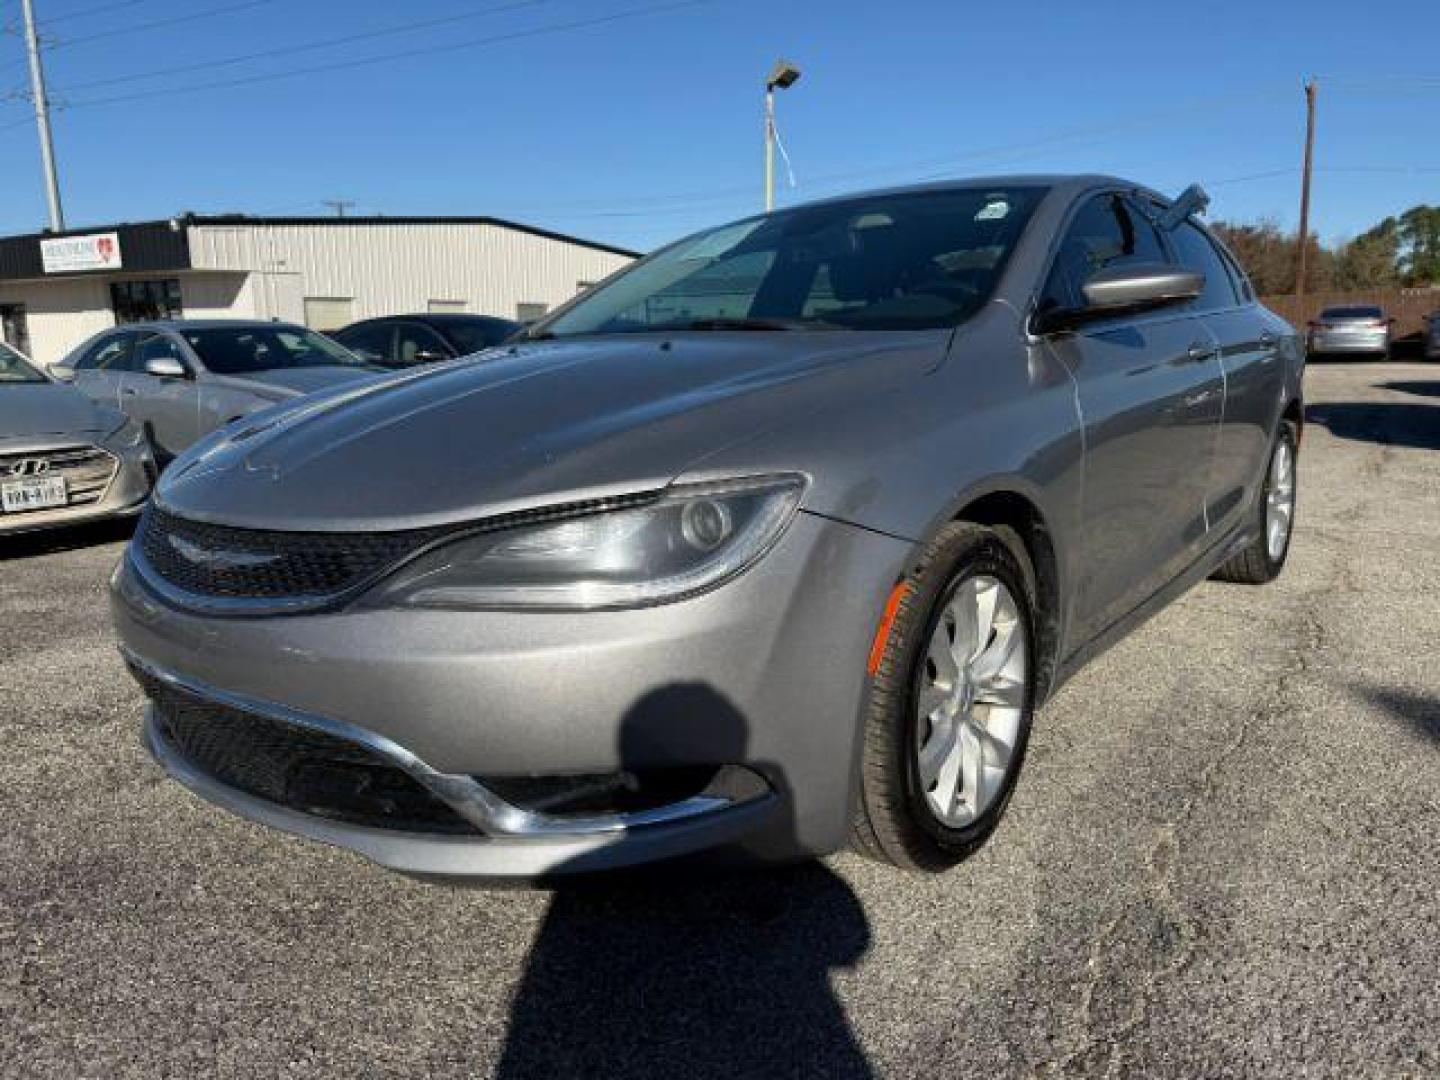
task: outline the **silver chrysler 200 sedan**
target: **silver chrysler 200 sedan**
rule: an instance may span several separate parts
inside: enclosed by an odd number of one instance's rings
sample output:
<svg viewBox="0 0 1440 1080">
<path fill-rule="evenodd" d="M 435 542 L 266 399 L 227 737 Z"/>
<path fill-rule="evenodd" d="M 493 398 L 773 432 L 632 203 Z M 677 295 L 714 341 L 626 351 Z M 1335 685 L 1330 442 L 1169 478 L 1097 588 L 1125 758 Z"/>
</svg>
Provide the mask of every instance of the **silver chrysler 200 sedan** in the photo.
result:
<svg viewBox="0 0 1440 1080">
<path fill-rule="evenodd" d="M 1258 305 L 1244 273 L 1180 202 L 1104 176 L 991 178 L 843 198 L 749 219 L 685 239 L 633 265 L 498 351 L 312 398 L 234 426 L 194 447 L 166 476 L 113 582 L 113 609 L 126 658 L 151 699 L 145 737 L 154 756 L 179 781 L 234 812 L 425 877 L 547 876 L 699 853 L 783 861 L 846 846 L 909 868 L 943 870 L 975 850 L 994 829 L 1013 791 L 1037 706 L 1085 662 L 1203 577 L 1265 583 L 1284 565 L 1294 509 L 1303 352 L 1291 327 Z"/>
<path fill-rule="evenodd" d="M 139 429 L 119 411 L 92 403 L 75 390 L 55 382 L 10 347 L 0 342 L 0 536 L 138 513 L 151 489 L 156 467 Z"/>
</svg>

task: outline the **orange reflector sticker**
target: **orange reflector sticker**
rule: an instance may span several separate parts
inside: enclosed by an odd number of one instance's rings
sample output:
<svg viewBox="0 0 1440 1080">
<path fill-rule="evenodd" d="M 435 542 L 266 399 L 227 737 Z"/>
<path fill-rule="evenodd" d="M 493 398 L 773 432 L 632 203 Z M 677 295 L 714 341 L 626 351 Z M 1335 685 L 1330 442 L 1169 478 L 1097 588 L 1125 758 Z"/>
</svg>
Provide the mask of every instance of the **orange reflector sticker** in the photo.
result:
<svg viewBox="0 0 1440 1080">
<path fill-rule="evenodd" d="M 911 586 L 907 581 L 900 581 L 891 591 L 873 641 L 867 668 L 869 675 L 873 677 L 878 671 L 899 606 Z"/>
</svg>

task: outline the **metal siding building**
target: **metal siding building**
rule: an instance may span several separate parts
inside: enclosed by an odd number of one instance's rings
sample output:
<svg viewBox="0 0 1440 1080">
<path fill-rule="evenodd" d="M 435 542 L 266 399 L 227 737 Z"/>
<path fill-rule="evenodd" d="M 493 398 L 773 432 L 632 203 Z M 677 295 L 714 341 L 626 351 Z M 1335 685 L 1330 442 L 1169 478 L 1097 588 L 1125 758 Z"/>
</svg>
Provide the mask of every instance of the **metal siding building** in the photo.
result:
<svg viewBox="0 0 1440 1080">
<path fill-rule="evenodd" d="M 269 218 L 188 216 L 174 220 L 0 239 L 0 331 L 43 364 L 53 363 L 90 334 L 150 312 L 159 317 L 250 317 L 291 321 L 326 330 L 370 316 L 444 310 L 532 319 L 631 262 L 634 252 L 491 218 Z M 113 265 L 55 271 L 42 256 L 43 243 L 65 238 L 85 243 L 114 234 Z"/>
</svg>

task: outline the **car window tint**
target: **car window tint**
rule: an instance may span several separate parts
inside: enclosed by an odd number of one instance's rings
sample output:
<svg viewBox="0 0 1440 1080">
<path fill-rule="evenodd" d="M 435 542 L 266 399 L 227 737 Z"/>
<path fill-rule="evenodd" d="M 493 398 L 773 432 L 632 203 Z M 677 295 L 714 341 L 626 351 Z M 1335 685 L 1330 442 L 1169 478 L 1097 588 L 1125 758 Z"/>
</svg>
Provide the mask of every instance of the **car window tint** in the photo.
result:
<svg viewBox="0 0 1440 1080">
<path fill-rule="evenodd" d="M 414 323 L 403 323 L 399 326 L 396 341 L 396 354 L 397 362 L 402 365 L 430 362 L 442 357 L 447 358 L 451 355 L 451 351 L 434 331 L 420 324 Z"/>
<path fill-rule="evenodd" d="M 728 330 L 741 319 L 752 332 L 814 328 L 866 331 L 937 328 L 957 325 L 979 310 L 993 290 L 1044 189 L 1027 187 L 971 188 L 948 191 L 923 191 L 828 201 L 752 218 L 692 236 L 645 258 L 605 284 L 588 292 L 538 328 L 545 335 Z"/>
<path fill-rule="evenodd" d="M 364 360 L 388 364 L 391 360 L 391 347 L 393 336 L 393 323 L 369 323 L 357 325 L 331 335 L 332 337 Z"/>
<path fill-rule="evenodd" d="M 1210 310 L 1235 306 L 1239 301 L 1230 273 L 1215 246 L 1199 228 L 1187 221 L 1180 224 L 1172 234 L 1179 264 L 1185 268 L 1203 274 L 1205 278 L 1204 291 L 1193 303 L 1197 310 Z"/>
<path fill-rule="evenodd" d="M 92 345 L 76 362 L 74 366 L 78 370 L 124 370 L 128 362 L 135 338 L 133 334 L 117 334 L 103 337 Z"/>
<path fill-rule="evenodd" d="M 447 320 L 438 327 L 459 355 L 468 355 L 502 343 L 514 335 L 521 327 L 519 323 L 496 318 L 461 319 Z"/>
<path fill-rule="evenodd" d="M 1083 305 L 1082 284 L 1097 272 L 1108 268 L 1130 264 L 1168 262 L 1168 257 L 1157 232 L 1148 218 L 1129 205 L 1121 196 L 1112 194 L 1091 198 L 1081 209 L 1066 232 L 1041 298 L 1041 310 L 1078 308 Z"/>
</svg>

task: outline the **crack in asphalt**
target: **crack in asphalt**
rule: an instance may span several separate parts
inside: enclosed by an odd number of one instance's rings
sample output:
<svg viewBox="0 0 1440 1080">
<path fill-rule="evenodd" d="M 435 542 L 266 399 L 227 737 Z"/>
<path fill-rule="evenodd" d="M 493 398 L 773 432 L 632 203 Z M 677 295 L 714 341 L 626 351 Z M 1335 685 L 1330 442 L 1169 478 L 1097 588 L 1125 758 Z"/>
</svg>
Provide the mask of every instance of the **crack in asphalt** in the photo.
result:
<svg viewBox="0 0 1440 1080">
<path fill-rule="evenodd" d="M 1131 908 L 1119 912 L 1103 926 L 1090 945 L 1074 1026 L 1081 1034 L 1078 1044 L 1059 1056 L 1036 1064 L 1037 1076 L 1092 1075 L 1119 1076 L 1125 1061 L 1128 1038 L 1144 1026 L 1158 983 L 1183 971 L 1193 959 L 1201 928 L 1177 896 L 1177 869 L 1183 854 L 1182 833 L 1200 809 L 1214 798 L 1223 769 L 1240 755 L 1258 727 L 1282 723 L 1303 711 L 1294 689 L 1312 673 L 1329 640 L 1319 607 L 1340 592 L 1354 593 L 1363 590 L 1352 562 L 1338 553 L 1326 556 L 1332 561 L 1324 583 L 1300 594 L 1287 639 L 1294 642 L 1287 650 L 1287 663 L 1263 692 L 1269 706 L 1243 714 L 1230 741 L 1207 762 L 1173 819 L 1158 825 L 1145 858 L 1145 901 L 1142 912 Z M 1106 983 L 1116 982 L 1104 962 L 1122 925 L 1132 916 L 1137 921 L 1153 916 L 1152 940 L 1161 946 L 1146 954 L 1152 957 L 1168 954 L 1169 959 L 1141 970 L 1132 989 L 1119 992 L 1129 999 L 1129 1009 L 1120 1023 L 1097 1026 L 1094 1013 L 1097 994 Z M 1377 482 L 1388 468 L 1395 448 L 1382 442 L 1364 471 Z M 1346 517 L 1355 522 L 1371 519 L 1371 497 L 1359 499 Z M 1372 493 L 1380 489 L 1378 483 L 1363 488 Z"/>
</svg>

